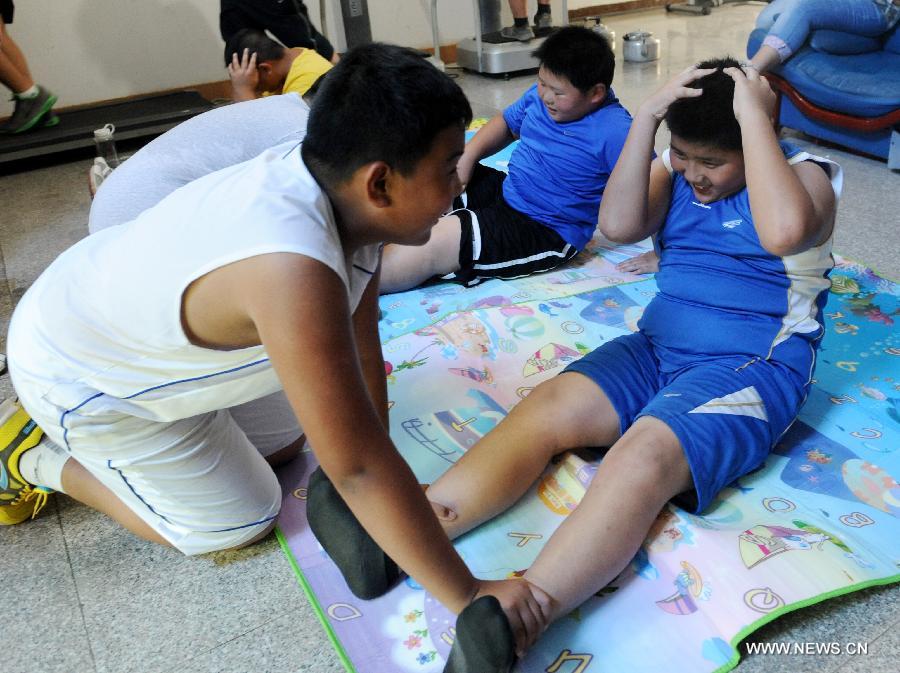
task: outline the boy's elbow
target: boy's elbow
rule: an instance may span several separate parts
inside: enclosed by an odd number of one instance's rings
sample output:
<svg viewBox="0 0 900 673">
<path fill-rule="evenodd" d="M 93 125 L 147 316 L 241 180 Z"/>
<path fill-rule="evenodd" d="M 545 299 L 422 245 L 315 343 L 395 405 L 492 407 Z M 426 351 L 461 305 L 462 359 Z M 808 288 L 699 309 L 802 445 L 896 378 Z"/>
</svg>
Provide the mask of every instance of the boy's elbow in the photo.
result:
<svg viewBox="0 0 900 673">
<path fill-rule="evenodd" d="M 641 238 L 635 238 L 632 232 L 628 231 L 625 227 L 618 226 L 613 222 L 602 217 L 598 222 L 598 229 L 603 236 L 610 242 L 618 244 L 624 244 L 633 243 L 643 239 Z"/>
<path fill-rule="evenodd" d="M 775 232 L 760 238 L 760 242 L 764 249 L 771 254 L 780 257 L 785 257 L 801 253 L 810 248 L 814 244 L 813 237 L 808 230 L 792 229 L 788 227 L 782 227 Z"/>
</svg>

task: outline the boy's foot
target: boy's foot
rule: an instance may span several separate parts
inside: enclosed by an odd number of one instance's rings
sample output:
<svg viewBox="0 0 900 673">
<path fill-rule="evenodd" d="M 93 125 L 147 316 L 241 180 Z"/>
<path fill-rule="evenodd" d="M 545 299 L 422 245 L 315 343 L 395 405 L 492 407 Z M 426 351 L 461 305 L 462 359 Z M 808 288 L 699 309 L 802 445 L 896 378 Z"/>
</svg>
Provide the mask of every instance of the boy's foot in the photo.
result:
<svg viewBox="0 0 900 673">
<path fill-rule="evenodd" d="M 495 596 L 486 595 L 476 600 L 461 612 L 456 623 L 455 640 L 442 673 L 509 673 L 515 662 L 515 641 L 509 622 Z"/>
<path fill-rule="evenodd" d="M 541 12 L 534 15 L 534 24 L 535 30 L 547 29 L 552 27 L 552 16 L 550 12 Z"/>
<path fill-rule="evenodd" d="M 34 518 L 46 503 L 51 490 L 43 487 L 33 486 L 25 481 L 19 472 L 18 466 L 21 455 L 38 444 L 41 440 L 43 433 L 37 425 L 19 404 L 14 397 L 0 402 L 0 525 L 11 525 L 20 523 L 29 518 Z"/>
<path fill-rule="evenodd" d="M 358 521 L 320 467 L 311 474 L 307 491 L 307 516 L 312 530 L 319 542 L 338 567 L 353 594 L 364 600 L 376 598 L 386 593 L 400 577 L 400 569 L 375 542 Z"/>
<path fill-rule="evenodd" d="M 14 134 L 27 131 L 35 126 L 43 117 L 49 113 L 57 100 L 57 96 L 39 86 L 37 95 L 30 98 L 24 98 L 14 95 L 15 105 L 13 116 L 0 128 L 0 132 Z"/>
<path fill-rule="evenodd" d="M 54 127 L 60 123 L 60 118 L 52 110 L 45 115 L 42 123 L 43 127 Z"/>
<path fill-rule="evenodd" d="M 502 37 L 525 42 L 529 41 L 535 38 L 535 34 L 530 26 L 512 26 L 503 27 L 500 32 Z"/>
</svg>

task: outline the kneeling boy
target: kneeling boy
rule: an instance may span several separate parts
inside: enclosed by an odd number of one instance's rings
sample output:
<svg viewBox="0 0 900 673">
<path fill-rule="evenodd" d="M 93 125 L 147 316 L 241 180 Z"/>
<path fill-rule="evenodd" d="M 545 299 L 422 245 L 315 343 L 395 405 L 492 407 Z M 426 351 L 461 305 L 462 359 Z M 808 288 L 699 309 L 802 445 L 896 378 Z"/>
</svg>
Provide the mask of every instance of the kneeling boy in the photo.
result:
<svg viewBox="0 0 900 673">
<path fill-rule="evenodd" d="M 194 554 L 242 546 L 264 537 L 274 526 L 283 495 L 270 465 L 298 454 L 304 435 L 345 503 L 388 555 L 452 610 L 459 611 L 480 593 L 500 593 L 510 607 L 534 602 L 523 581 L 480 582 L 471 575 L 441 529 L 417 481 L 388 436 L 386 381 L 377 328 L 377 294 L 381 244 L 420 244 L 460 190 L 456 169 L 472 109 L 457 85 L 411 50 L 375 44 L 353 50 L 333 69 L 311 111 L 305 141 L 282 144 L 249 161 L 216 172 L 183 186 L 129 223 L 105 229 L 82 240 L 55 260 L 26 293 L 13 314 L 8 341 L 10 373 L 23 406 L 56 445 L 43 441 L 24 411 L 0 407 L 2 476 L 0 484 L 0 523 L 17 523 L 31 516 L 51 487 L 105 513 L 139 536 Z M 327 540 L 328 526 L 316 527 L 328 552 L 355 556 L 360 530 Z M 357 594 L 383 590 L 396 576 L 396 566 L 383 566 L 374 586 L 356 587 Z M 313 522 L 328 515 L 311 506 Z M 371 82 L 392 82 L 388 90 L 373 87 Z"/>
</svg>

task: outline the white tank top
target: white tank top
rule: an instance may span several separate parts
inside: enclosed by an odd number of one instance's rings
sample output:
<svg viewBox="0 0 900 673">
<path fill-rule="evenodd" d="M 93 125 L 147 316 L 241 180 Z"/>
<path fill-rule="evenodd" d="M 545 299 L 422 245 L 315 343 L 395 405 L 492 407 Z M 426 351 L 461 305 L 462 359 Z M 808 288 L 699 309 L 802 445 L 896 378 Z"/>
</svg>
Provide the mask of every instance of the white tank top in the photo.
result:
<svg viewBox="0 0 900 673">
<path fill-rule="evenodd" d="M 272 148 L 252 160 L 214 172 L 179 189 L 129 223 L 88 236 L 56 259 L 22 298 L 11 321 L 8 349 L 16 380 L 63 414 L 112 422 L 119 413 L 160 421 L 181 419 L 260 398 L 281 388 L 263 346 L 226 351 L 193 346 L 181 328 L 181 294 L 194 279 L 228 263 L 266 253 L 293 252 L 319 260 L 337 273 L 347 289 L 350 308 L 354 310 L 379 261 L 379 245 L 367 246 L 345 259 L 330 203 L 301 160 L 299 144 L 289 143 Z"/>
</svg>

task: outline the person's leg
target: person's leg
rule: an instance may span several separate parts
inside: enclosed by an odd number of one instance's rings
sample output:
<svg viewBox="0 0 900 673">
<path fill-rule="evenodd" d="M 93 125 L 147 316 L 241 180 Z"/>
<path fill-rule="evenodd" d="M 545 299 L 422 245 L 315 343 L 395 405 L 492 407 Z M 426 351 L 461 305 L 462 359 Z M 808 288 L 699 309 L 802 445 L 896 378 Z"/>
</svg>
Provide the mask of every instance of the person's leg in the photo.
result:
<svg viewBox="0 0 900 673">
<path fill-rule="evenodd" d="M 523 400 L 489 433 L 474 446 L 427 490 L 427 497 L 438 508 L 446 508 L 456 515 L 451 519 L 442 519 L 442 525 L 450 537 L 454 538 L 492 518 L 516 502 L 540 475 L 554 456 L 569 449 L 612 445 L 619 436 L 620 418 L 603 390 L 590 379 L 579 373 L 564 373 L 539 385 Z"/>
<path fill-rule="evenodd" d="M 509 6 L 513 16 L 514 25 L 502 28 L 501 35 L 506 38 L 522 41 L 529 41 L 535 37 L 533 30 L 528 24 L 527 9 L 527 0 L 509 0 Z"/>
<path fill-rule="evenodd" d="M 668 500 L 692 487 L 691 473 L 678 439 L 666 424 L 656 418 L 644 417 L 639 419 L 613 446 L 603 459 L 582 501 L 553 534 L 533 564 L 525 573 L 525 578 L 554 597 L 552 621 L 566 615 L 616 577 L 634 556 L 659 512 Z M 566 567 L 566 574 L 558 572 L 561 567 Z"/>
<path fill-rule="evenodd" d="M 442 217 L 432 229 L 430 239 L 422 246 L 386 245 L 383 251 L 382 266 L 380 280 L 380 293 L 385 294 L 411 289 L 436 276 L 446 275 L 457 271 L 460 267 L 461 223 L 459 216 L 451 214 Z"/>
<path fill-rule="evenodd" d="M 534 19 L 535 28 L 540 29 L 546 29 L 552 27 L 552 22 L 551 5 L 550 0 L 538 0 L 537 9 Z"/>
<path fill-rule="evenodd" d="M 768 32 L 762 45 L 750 62 L 759 72 L 764 72 L 785 61 L 804 44 L 813 30 L 826 29 L 876 37 L 886 29 L 884 13 L 870 0 L 847 0 L 843 2 L 834 2 L 830 0 L 777 0 L 761 13 L 756 27 L 768 27 Z"/>
<path fill-rule="evenodd" d="M 30 89 L 34 84 L 23 53 L 8 33 L 5 24 L 0 20 L 0 81 L 14 93 L 21 93 Z"/>
<path fill-rule="evenodd" d="M 106 424 L 99 425 L 90 415 L 89 403 L 66 418 L 66 435 L 55 425 L 54 435 L 72 456 L 65 462 L 60 476 L 61 490 L 79 501 L 106 514 L 142 538 L 172 546 L 189 555 L 242 547 L 264 537 L 273 528 L 281 503 L 281 489 L 271 467 L 226 410 L 168 423 L 155 423 L 124 415 L 113 423 L 114 436 Z M 52 416 L 48 417 L 44 427 L 52 425 Z M 285 452 L 273 451 L 274 458 Z M 45 410 L 38 401 L 42 416 Z"/>
<path fill-rule="evenodd" d="M 0 81 L 13 91 L 15 102 L 14 112 L 8 121 L 0 127 L 0 133 L 19 133 L 29 130 L 41 122 L 46 125 L 53 125 L 60 120 L 51 111 L 57 99 L 56 96 L 33 81 L 24 56 L 18 46 L 8 34 L 4 23 L 0 20 L 0 75 Z"/>
</svg>

